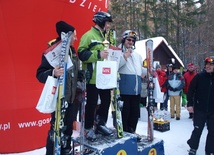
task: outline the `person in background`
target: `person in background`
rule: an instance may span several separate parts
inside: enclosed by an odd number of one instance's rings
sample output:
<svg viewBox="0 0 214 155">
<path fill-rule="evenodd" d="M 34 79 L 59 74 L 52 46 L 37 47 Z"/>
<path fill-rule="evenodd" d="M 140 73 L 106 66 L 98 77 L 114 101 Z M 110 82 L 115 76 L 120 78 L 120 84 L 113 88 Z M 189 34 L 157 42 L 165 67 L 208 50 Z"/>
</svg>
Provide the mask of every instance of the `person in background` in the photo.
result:
<svg viewBox="0 0 214 155">
<path fill-rule="evenodd" d="M 147 76 L 143 75 L 142 77 L 142 81 L 141 86 L 142 84 L 141 97 L 140 102 L 145 108 L 147 106 L 147 102 L 148 90 L 148 80 Z"/>
<path fill-rule="evenodd" d="M 191 81 L 197 73 L 195 71 L 195 67 L 193 63 L 189 63 L 188 66 L 188 71 L 182 76 L 184 76 L 185 84 L 183 92 L 185 94 L 183 94 L 185 97 L 188 92 L 188 89 Z M 189 118 L 192 119 L 193 117 L 193 113 L 189 112 Z"/>
<path fill-rule="evenodd" d="M 120 75 L 119 86 L 120 93 L 121 99 L 123 102 L 122 114 L 123 130 L 130 133 L 135 133 L 138 121 L 138 119 L 140 116 L 140 103 L 141 95 L 140 97 L 141 91 L 141 78 L 143 71 L 142 66 L 143 68 L 143 61 L 141 56 L 134 50 L 135 48 L 135 43 L 137 39 L 137 33 L 131 30 L 127 30 L 123 32 L 121 44 L 122 54 L 119 65 L 119 69 L 118 71 Z"/>
<path fill-rule="evenodd" d="M 174 66 L 173 65 L 172 72 L 168 77 L 167 85 L 169 97 L 170 97 L 170 110 L 171 118 L 174 118 L 175 116 L 175 109 L 176 111 L 176 120 L 180 120 L 181 106 L 180 104 L 181 100 L 181 95 L 182 89 L 183 89 L 185 84 L 183 76 L 178 72 L 178 68 Z"/>
<path fill-rule="evenodd" d="M 208 155 L 213 155 L 214 153 L 214 144 L 213 146 L 214 138 L 214 56 L 209 56 L 211 57 L 207 57 L 204 61 L 205 71 L 203 71 L 195 75 L 191 82 L 189 86 L 187 97 L 188 102 L 187 104 L 187 108 L 189 112 L 194 113 L 193 118 L 193 122 L 194 128 L 191 135 L 190 139 L 186 142 L 190 146 L 189 155 L 196 155 L 196 152 L 199 146 L 199 143 L 201 135 L 205 125 L 206 122 L 207 124 L 208 133 L 207 135 L 205 149 L 205 154 Z"/>
<path fill-rule="evenodd" d="M 184 67 L 182 72 L 183 76 L 188 70 L 188 69 Z"/>
<path fill-rule="evenodd" d="M 147 61 L 145 58 L 143 61 L 142 74 L 141 78 L 142 80 L 141 86 L 142 85 L 141 96 L 140 103 L 144 106 L 142 107 L 147 107 L 147 103 L 148 89 L 148 85 L 147 70 Z"/>
<path fill-rule="evenodd" d="M 165 97 L 166 95 L 166 86 L 164 85 L 167 79 L 166 73 L 163 71 L 162 72 L 161 65 L 157 64 L 156 66 L 156 70 L 155 77 L 159 78 L 158 79 L 159 84 L 161 89 L 161 92 L 165 93 L 164 94 Z M 160 104 L 160 109 L 163 110 L 167 110 L 167 104 L 161 103 Z M 157 109 L 157 103 L 155 103 L 154 108 Z"/>
<path fill-rule="evenodd" d="M 93 17 L 93 21 L 95 25 L 81 37 L 80 43 L 78 48 L 78 52 L 79 58 L 82 62 L 82 66 L 83 70 L 86 70 L 86 77 L 88 82 L 86 83 L 87 99 L 85 109 L 85 138 L 91 141 L 96 141 L 96 137 L 95 132 L 100 133 L 104 135 L 109 136 L 113 134 L 112 130 L 107 127 L 106 124 L 108 117 L 108 112 L 110 104 L 111 98 L 111 94 L 110 89 L 101 90 L 96 88 L 96 69 L 97 61 L 102 61 L 108 57 L 108 53 L 104 46 L 103 42 L 105 39 L 106 30 L 107 32 L 110 28 L 110 23 L 112 22 L 112 18 L 110 14 L 106 12 L 96 12 Z M 98 99 L 99 94 L 101 102 L 98 109 L 96 110 Z M 96 115 L 94 118 L 95 112 L 96 111 Z"/>
<path fill-rule="evenodd" d="M 166 79 L 165 82 L 162 87 L 165 87 L 166 89 L 166 93 L 164 95 L 164 100 L 163 104 L 166 109 L 165 109 L 167 112 L 168 108 L 168 103 L 169 97 L 168 93 L 167 84 L 168 80 L 167 82 L 168 79 Z M 167 64 L 166 67 L 166 77 L 170 76 L 169 75 L 172 71 L 172 66 L 174 65 L 170 64 Z"/>
<path fill-rule="evenodd" d="M 67 74 L 66 91 L 65 99 L 68 103 L 68 106 L 66 110 L 64 120 L 64 124 L 66 128 L 64 132 L 65 136 L 67 139 L 67 144 L 66 146 L 61 148 L 61 154 L 64 155 L 71 155 L 71 138 L 73 131 L 73 114 L 74 106 L 73 104 L 76 88 L 78 69 L 78 59 L 74 48 L 73 47 L 74 41 L 77 40 L 75 28 L 72 26 L 63 21 L 60 21 L 56 23 L 56 30 L 58 34 L 58 36 L 55 40 L 51 41 L 51 46 L 61 41 L 61 32 L 65 32 L 66 33 L 70 31 L 72 31 L 73 32 L 70 45 L 69 55 L 71 58 L 73 65 L 74 65 L 72 69 L 69 69 Z M 64 69 L 57 66 L 55 68 L 51 66 L 46 58 L 43 53 L 41 63 L 37 70 L 36 75 L 37 79 L 42 83 L 45 83 L 48 76 L 52 76 L 56 78 L 57 78 L 64 73 Z M 53 155 L 54 145 L 53 138 L 54 132 L 55 116 L 55 112 L 54 112 L 52 113 L 51 114 L 50 129 L 48 133 L 47 141 L 46 146 L 46 155 Z"/>
<path fill-rule="evenodd" d="M 182 92 L 182 106 L 185 107 L 187 103 L 186 94 L 184 93 L 184 89 Z M 185 67 L 182 69 L 180 69 L 183 76 L 184 76 L 184 74 L 189 70 Z"/>
</svg>

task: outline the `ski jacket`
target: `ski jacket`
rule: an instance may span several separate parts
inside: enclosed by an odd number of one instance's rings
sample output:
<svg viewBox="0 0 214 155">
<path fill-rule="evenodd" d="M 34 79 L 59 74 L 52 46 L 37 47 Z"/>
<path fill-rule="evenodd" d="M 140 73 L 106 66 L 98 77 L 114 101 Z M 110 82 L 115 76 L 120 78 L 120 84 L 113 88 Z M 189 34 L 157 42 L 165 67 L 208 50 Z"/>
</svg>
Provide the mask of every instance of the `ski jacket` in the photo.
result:
<svg viewBox="0 0 214 155">
<path fill-rule="evenodd" d="M 127 95 L 136 95 L 141 94 L 141 86 L 142 80 L 141 82 L 142 71 L 143 73 L 142 69 L 143 63 L 142 58 L 134 49 L 130 57 L 128 57 L 126 61 L 122 53 L 120 60 L 119 67 L 118 73 L 119 71 L 120 77 L 119 84 L 120 94 Z"/>
<path fill-rule="evenodd" d="M 78 54 L 79 58 L 82 62 L 82 68 L 83 70 L 87 70 L 90 75 L 89 79 L 90 79 L 89 83 L 92 84 L 96 84 L 96 69 L 97 61 L 103 61 L 103 60 L 100 56 L 100 51 L 103 51 L 104 49 L 103 40 L 104 42 L 104 34 L 98 29 L 94 27 L 91 28 L 91 29 L 84 34 L 81 38 L 80 43 L 78 49 Z"/>
<path fill-rule="evenodd" d="M 187 71 L 189 72 L 184 73 L 184 76 L 183 74 L 185 81 L 184 93 L 187 94 L 188 93 L 188 89 L 191 81 L 193 78 L 197 73 L 194 71 L 195 72 L 191 72 Z"/>
<path fill-rule="evenodd" d="M 162 71 L 156 71 L 159 84 L 161 88 L 161 92 L 166 92 L 166 87 L 164 85 L 165 81 L 166 83 L 167 77 L 165 72 L 161 70 Z"/>
<path fill-rule="evenodd" d="M 187 96 L 188 103 L 187 104 L 188 108 L 190 106 L 194 106 L 195 109 L 206 112 L 214 112 L 214 73 L 210 74 L 205 71 L 202 72 L 198 73 L 192 80 L 190 84 Z"/>
<path fill-rule="evenodd" d="M 185 83 L 184 80 L 183 76 L 179 73 L 176 73 L 176 75 L 173 71 L 168 77 L 167 85 L 168 89 L 168 92 L 169 96 L 180 96 L 183 88 L 184 88 Z M 174 91 L 170 90 L 170 87 L 174 89 L 176 89 L 176 91 Z"/>
<path fill-rule="evenodd" d="M 69 55 L 71 56 L 72 64 L 73 62 L 73 67 L 67 71 L 66 82 L 66 89 L 65 100 L 69 103 L 73 103 L 75 95 L 77 83 L 77 79 L 79 67 L 78 57 L 76 55 L 75 49 L 72 47 L 70 47 Z M 53 72 L 53 68 L 54 69 L 49 63 L 43 53 L 41 63 L 38 68 L 36 74 L 37 79 L 42 83 L 45 83 L 47 79 L 48 76 L 52 76 Z M 56 40 L 56 42 L 52 43 L 52 45 L 59 41 L 60 40 Z"/>
</svg>

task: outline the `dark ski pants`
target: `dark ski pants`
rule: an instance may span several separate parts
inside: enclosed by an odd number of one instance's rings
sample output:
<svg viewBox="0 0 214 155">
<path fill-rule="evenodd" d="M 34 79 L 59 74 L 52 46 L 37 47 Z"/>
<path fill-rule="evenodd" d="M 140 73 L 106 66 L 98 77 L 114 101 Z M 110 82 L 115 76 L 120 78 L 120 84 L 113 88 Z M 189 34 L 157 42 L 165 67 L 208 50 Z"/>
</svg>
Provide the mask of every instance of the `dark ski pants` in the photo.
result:
<svg viewBox="0 0 214 155">
<path fill-rule="evenodd" d="M 100 90 L 102 89 L 97 89 L 95 84 L 88 84 L 86 85 L 87 95 L 87 99 L 85 109 L 85 128 L 88 129 L 93 127 L 94 124 L 95 114 L 96 111 L 96 115 L 97 115 L 105 122 L 107 122 L 108 117 L 108 113 L 111 99 L 110 89 Z M 98 101 L 98 95 L 100 95 L 101 104 L 100 104 L 98 109 L 96 110 L 97 105 Z"/>
<path fill-rule="evenodd" d="M 206 143 L 205 150 L 207 153 L 214 153 L 214 148 L 213 144 L 214 140 L 214 112 L 212 113 L 208 113 L 196 110 L 194 110 L 194 116 L 193 122 L 194 128 L 192 134 L 190 138 L 187 142 L 189 144 L 190 148 L 195 149 L 197 150 L 199 146 L 199 143 L 202 132 L 206 122 L 207 122 L 207 126 L 208 132 L 206 139 Z"/>
<path fill-rule="evenodd" d="M 134 133 L 136 129 L 137 125 L 138 119 L 140 116 L 140 95 L 121 95 L 121 98 L 124 103 L 123 102 L 122 115 L 123 130 L 127 132 Z"/>
<path fill-rule="evenodd" d="M 66 127 L 65 132 L 64 130 L 64 134 L 68 136 L 69 137 L 67 141 L 67 144 L 65 148 L 61 148 L 61 154 L 63 155 L 63 150 L 71 150 L 71 138 L 73 131 L 73 124 L 74 114 L 73 116 L 74 112 L 74 105 L 72 104 L 68 104 L 68 108 L 67 108 L 65 113 L 64 124 Z M 46 145 L 46 155 L 54 155 L 54 151 L 53 153 L 54 147 L 54 130 L 55 116 L 55 112 L 54 112 L 52 113 L 51 114 L 51 123 L 50 121 L 51 126 L 49 132 L 48 130 L 48 135 Z"/>
<path fill-rule="evenodd" d="M 161 103 L 160 109 L 163 109 L 168 110 L 168 103 L 169 97 L 168 92 L 167 90 L 164 94 L 164 101 L 162 105 Z"/>
</svg>

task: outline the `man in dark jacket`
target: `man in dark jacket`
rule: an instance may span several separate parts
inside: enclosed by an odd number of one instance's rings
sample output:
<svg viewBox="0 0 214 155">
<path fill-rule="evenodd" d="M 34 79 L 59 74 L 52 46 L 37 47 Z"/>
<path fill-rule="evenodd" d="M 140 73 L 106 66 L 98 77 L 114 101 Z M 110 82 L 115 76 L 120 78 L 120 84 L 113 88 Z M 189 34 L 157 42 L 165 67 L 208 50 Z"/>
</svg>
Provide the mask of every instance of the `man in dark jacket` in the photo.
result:
<svg viewBox="0 0 214 155">
<path fill-rule="evenodd" d="M 68 106 L 65 113 L 64 120 L 64 125 L 66 128 L 64 132 L 65 137 L 66 136 L 67 140 L 67 144 L 66 146 L 61 148 L 61 155 L 71 155 L 71 136 L 73 132 L 73 108 L 74 110 L 72 102 L 73 103 L 75 95 L 77 79 L 78 67 L 78 59 L 76 55 L 76 53 L 73 47 L 72 46 L 75 40 L 77 40 L 75 28 L 72 26 L 63 21 L 60 21 L 56 23 L 56 29 L 58 34 L 58 38 L 53 41 L 50 45 L 56 44 L 60 42 L 61 40 L 61 32 L 65 32 L 66 33 L 70 31 L 73 31 L 70 46 L 69 54 L 71 58 L 72 64 L 73 62 L 73 67 L 67 71 L 66 82 L 66 88 L 65 101 L 69 102 L 68 103 Z M 42 83 L 45 83 L 48 76 L 53 76 L 57 78 L 64 73 L 64 69 L 57 66 L 55 68 L 51 65 L 43 54 L 42 57 L 42 61 L 40 65 L 37 70 L 36 76 L 38 80 Z M 54 145 L 53 140 L 54 130 L 55 116 L 55 112 L 54 112 L 52 113 L 51 114 L 51 120 L 50 124 L 51 126 L 49 131 L 48 134 L 46 146 L 46 155 L 53 155 Z"/>
<path fill-rule="evenodd" d="M 205 123 L 207 123 L 208 135 L 207 135 L 205 151 L 207 155 L 213 155 L 214 153 L 214 149 L 213 145 L 214 139 L 214 56 L 209 57 L 204 60 L 205 65 L 205 71 L 202 72 L 197 74 L 192 80 L 189 87 L 187 96 L 188 104 L 187 102 L 187 107 L 189 112 L 194 112 L 193 121 L 194 129 L 190 138 L 187 142 L 190 147 L 189 155 L 195 155 L 198 148 L 200 139 Z"/>
</svg>

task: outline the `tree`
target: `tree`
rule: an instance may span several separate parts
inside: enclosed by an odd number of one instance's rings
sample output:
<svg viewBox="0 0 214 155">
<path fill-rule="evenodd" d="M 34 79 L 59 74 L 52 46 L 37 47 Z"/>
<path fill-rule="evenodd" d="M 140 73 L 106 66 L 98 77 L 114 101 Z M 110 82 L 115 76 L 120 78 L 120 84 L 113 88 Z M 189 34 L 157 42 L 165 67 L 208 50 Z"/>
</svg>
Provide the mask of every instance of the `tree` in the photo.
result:
<svg viewBox="0 0 214 155">
<path fill-rule="evenodd" d="M 213 35 L 214 32 L 212 31 L 214 20 L 212 17 L 214 13 L 213 12 L 213 0 L 197 0 L 199 1 L 191 0 L 112 0 L 109 7 L 109 10 L 113 16 L 114 20 L 113 25 L 117 32 L 117 34 L 122 34 L 123 31 L 127 29 L 132 29 L 138 32 L 140 39 L 145 39 L 158 36 L 163 36 L 176 52 L 183 61 L 186 65 L 189 61 L 199 64 L 202 57 L 207 54 L 211 54 L 210 51 L 214 50 Z M 118 35 L 118 43 L 120 43 L 121 36 Z"/>
</svg>

